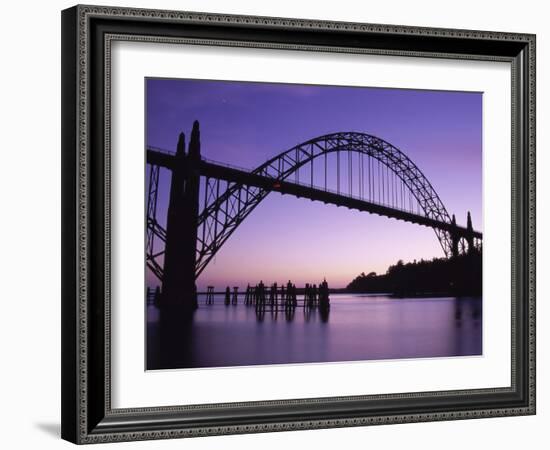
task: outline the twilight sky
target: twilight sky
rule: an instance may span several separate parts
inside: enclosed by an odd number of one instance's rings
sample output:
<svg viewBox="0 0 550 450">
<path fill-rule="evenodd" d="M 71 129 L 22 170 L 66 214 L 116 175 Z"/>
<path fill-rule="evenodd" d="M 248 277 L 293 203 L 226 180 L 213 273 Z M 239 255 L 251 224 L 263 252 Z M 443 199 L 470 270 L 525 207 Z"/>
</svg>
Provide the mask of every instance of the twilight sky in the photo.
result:
<svg viewBox="0 0 550 450">
<path fill-rule="evenodd" d="M 188 137 L 194 119 L 199 120 L 201 128 L 201 152 L 203 157 L 252 169 L 279 153 L 307 140 L 328 133 L 343 131 L 359 131 L 378 136 L 400 149 L 419 167 L 439 195 L 450 214 L 456 214 L 458 224 L 465 225 L 467 211 L 471 211 L 475 230 L 482 230 L 482 93 L 323 86 L 193 80 L 147 79 L 146 144 L 174 151 L 179 132 L 183 131 Z M 271 193 L 237 229 L 198 279 L 198 290 L 213 284 L 219 291 L 227 285 L 242 287 L 262 280 L 266 283 L 293 281 L 300 287 L 307 282 L 316 283 L 326 277 L 330 287 L 343 287 L 361 272 L 383 272 L 399 259 L 409 260 L 444 256 L 433 229 L 396 220 L 302 199 Z M 166 200 L 168 175 L 163 174 L 162 187 Z M 165 212 L 165 201 L 159 198 L 160 215 Z M 148 273 L 148 283 L 153 286 L 158 282 Z"/>
</svg>

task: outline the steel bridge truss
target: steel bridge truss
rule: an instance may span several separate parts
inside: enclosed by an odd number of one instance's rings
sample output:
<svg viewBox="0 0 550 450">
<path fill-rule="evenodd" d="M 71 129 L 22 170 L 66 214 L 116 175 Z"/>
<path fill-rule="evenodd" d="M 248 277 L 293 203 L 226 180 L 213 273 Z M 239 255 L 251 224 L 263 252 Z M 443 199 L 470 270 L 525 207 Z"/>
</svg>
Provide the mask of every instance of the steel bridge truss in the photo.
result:
<svg viewBox="0 0 550 450">
<path fill-rule="evenodd" d="M 402 182 L 416 200 L 427 217 L 440 221 L 451 223 L 451 218 L 433 187 L 415 164 L 402 152 L 382 139 L 367 134 L 350 132 L 332 134 L 319 137 L 299 145 L 276 156 L 255 169 L 252 173 L 278 181 L 284 181 L 294 174 L 299 175 L 299 169 L 306 165 L 313 165 L 316 159 L 325 158 L 327 154 L 345 152 L 362 154 L 375 159 L 391 170 Z M 207 181 L 206 205 L 199 218 L 199 227 L 203 228 L 197 247 L 197 276 L 201 273 L 216 253 L 239 225 L 266 196 L 270 191 L 241 185 L 234 183 L 228 183 L 224 191 L 219 192 L 220 180 L 217 180 L 215 193 Z M 450 233 L 437 229 L 435 231 L 446 256 L 450 256 L 452 246 Z M 353 186 L 352 179 L 348 176 L 349 187 Z M 340 194 L 340 180 L 337 179 L 338 190 Z M 336 162 L 340 163 L 339 154 Z M 348 155 L 348 166 L 351 160 Z M 313 168 L 309 172 L 313 176 Z M 296 177 L 295 182 L 301 181 Z M 327 185 L 325 176 L 325 190 Z"/>
<path fill-rule="evenodd" d="M 157 206 L 160 171 L 161 167 L 153 164 L 149 164 L 149 177 L 147 201 L 146 234 L 146 262 L 151 271 L 161 280 L 163 276 L 163 265 L 159 260 L 164 254 L 164 247 L 166 240 L 166 232 L 163 226 L 157 221 Z M 159 243 L 161 248 L 158 250 Z"/>
<path fill-rule="evenodd" d="M 395 208 L 410 208 L 413 201 L 422 216 L 451 225 L 451 218 L 435 190 L 417 166 L 400 150 L 378 137 L 358 132 L 341 132 L 314 138 L 279 154 L 253 170 L 251 174 L 273 181 L 272 186 L 276 187 L 279 182 L 289 182 L 300 183 L 300 169 L 307 167 L 309 171 L 308 185 L 314 186 L 314 163 L 320 173 L 317 164 L 324 164 L 324 190 L 328 192 L 327 171 L 327 156 L 335 153 L 337 166 L 336 193 L 343 196 L 366 197 L 375 202 L 389 198 L 390 191 L 393 199 L 390 205 Z M 198 218 L 198 229 L 196 263 L 196 277 L 198 277 L 230 236 L 262 200 L 273 190 L 205 176 L 201 186 L 204 197 L 204 206 Z M 158 260 L 164 252 L 155 241 L 165 242 L 166 232 L 156 219 L 156 205 L 158 193 L 158 166 L 150 165 L 150 177 L 148 197 L 147 234 L 147 264 L 156 276 L 162 279 L 162 265 Z M 452 255 L 452 237 L 449 231 L 433 228 L 447 258 Z M 344 179 L 340 177 L 341 165 L 346 163 L 346 155 L 348 168 L 346 180 L 348 189 L 345 193 Z M 355 169 L 358 185 L 354 194 L 353 172 L 355 162 L 360 166 Z M 389 176 L 400 183 L 400 187 L 390 189 Z M 462 238 L 459 242 L 459 252 L 466 252 L 466 243 Z M 378 189 L 378 199 L 372 194 Z M 373 175 L 378 169 L 378 179 Z"/>
</svg>

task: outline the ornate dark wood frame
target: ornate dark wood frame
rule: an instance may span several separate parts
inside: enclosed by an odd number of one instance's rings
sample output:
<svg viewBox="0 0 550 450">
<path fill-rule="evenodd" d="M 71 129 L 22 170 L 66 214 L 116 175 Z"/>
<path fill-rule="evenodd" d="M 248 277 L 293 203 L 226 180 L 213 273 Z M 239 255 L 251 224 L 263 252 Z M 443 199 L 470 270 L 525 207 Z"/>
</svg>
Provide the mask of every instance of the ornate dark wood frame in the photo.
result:
<svg viewBox="0 0 550 450">
<path fill-rule="evenodd" d="M 535 35 L 290 19 L 90 6 L 76 6 L 62 12 L 62 362 L 62 437 L 76 443 L 87 443 L 288 430 L 535 414 Z M 113 40 L 139 40 L 149 42 L 233 46 L 445 58 L 508 61 L 512 66 L 512 343 L 512 386 L 503 388 L 288 400 L 130 409 L 112 409 L 110 399 L 110 105 L 110 45 Z"/>
</svg>

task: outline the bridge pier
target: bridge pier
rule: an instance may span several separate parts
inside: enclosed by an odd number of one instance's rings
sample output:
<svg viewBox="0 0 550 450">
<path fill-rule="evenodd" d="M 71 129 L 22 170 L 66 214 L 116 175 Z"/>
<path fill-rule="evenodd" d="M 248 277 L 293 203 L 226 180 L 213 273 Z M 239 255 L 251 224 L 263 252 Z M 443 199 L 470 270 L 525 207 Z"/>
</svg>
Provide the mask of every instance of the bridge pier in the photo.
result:
<svg viewBox="0 0 550 450">
<path fill-rule="evenodd" d="M 472 253 L 475 249 L 474 243 L 473 228 L 472 224 L 471 215 L 469 211 L 468 210 L 467 217 L 467 234 L 466 239 L 468 246 L 468 253 Z"/>
<path fill-rule="evenodd" d="M 472 222 L 471 215 L 468 210 L 467 217 L 467 226 L 465 231 L 457 232 L 458 228 L 456 226 L 456 219 L 454 213 L 451 222 L 456 231 L 451 231 L 450 234 L 452 246 L 451 247 L 451 253 L 452 257 L 456 257 L 460 254 L 459 244 L 461 239 L 465 239 L 467 246 L 466 253 L 470 254 L 476 250 L 474 233 Z"/>
<path fill-rule="evenodd" d="M 184 315 L 190 317 L 197 306 L 197 293 L 195 281 L 196 253 L 199 202 L 200 168 L 201 157 L 200 152 L 200 138 L 199 123 L 195 120 L 192 130 L 187 155 L 185 151 L 185 137 L 182 132 L 179 137 L 172 173 L 167 220 L 163 283 L 160 307 L 166 309 L 176 309 Z"/>
<path fill-rule="evenodd" d="M 458 256 L 459 254 L 459 244 L 460 236 L 455 232 L 457 231 L 452 231 L 450 232 L 451 242 L 451 256 L 454 258 Z M 456 228 L 456 218 L 454 214 L 453 213 L 451 222 L 454 228 L 455 226 Z"/>
</svg>

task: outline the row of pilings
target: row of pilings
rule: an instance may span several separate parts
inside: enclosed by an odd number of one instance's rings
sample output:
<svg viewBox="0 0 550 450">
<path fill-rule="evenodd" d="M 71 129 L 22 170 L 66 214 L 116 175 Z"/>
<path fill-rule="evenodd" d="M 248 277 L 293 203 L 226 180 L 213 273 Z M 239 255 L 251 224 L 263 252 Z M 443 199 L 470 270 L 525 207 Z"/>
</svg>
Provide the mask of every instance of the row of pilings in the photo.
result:
<svg viewBox="0 0 550 450">
<path fill-rule="evenodd" d="M 242 304 L 248 307 L 254 307 L 257 313 L 261 314 L 267 310 L 276 313 L 283 310 L 287 315 L 300 307 L 306 310 L 318 309 L 322 312 L 330 310 L 330 299 L 328 283 L 324 279 L 319 285 L 306 283 L 305 287 L 300 289 L 289 280 L 286 284 L 273 283 L 268 287 L 261 281 L 252 287 L 249 283 L 244 293 Z M 205 305 L 214 305 L 216 295 L 223 294 L 223 303 L 227 306 L 239 304 L 239 288 L 227 286 L 224 292 L 215 292 L 214 286 L 208 286 L 205 295 Z M 153 289 L 147 288 L 147 304 L 159 306 L 159 301 L 161 294 L 160 287 Z"/>
</svg>

